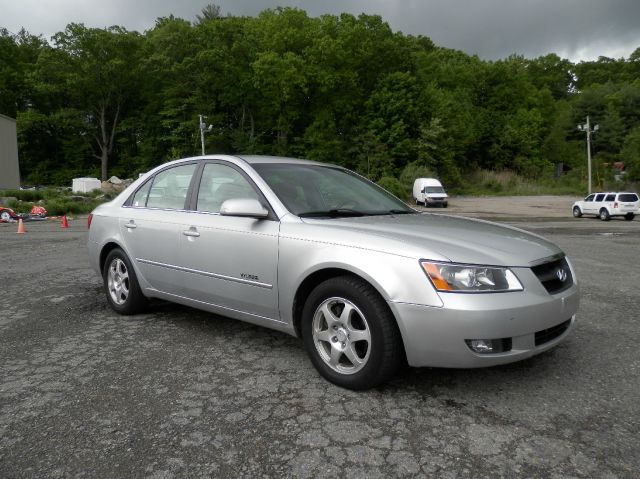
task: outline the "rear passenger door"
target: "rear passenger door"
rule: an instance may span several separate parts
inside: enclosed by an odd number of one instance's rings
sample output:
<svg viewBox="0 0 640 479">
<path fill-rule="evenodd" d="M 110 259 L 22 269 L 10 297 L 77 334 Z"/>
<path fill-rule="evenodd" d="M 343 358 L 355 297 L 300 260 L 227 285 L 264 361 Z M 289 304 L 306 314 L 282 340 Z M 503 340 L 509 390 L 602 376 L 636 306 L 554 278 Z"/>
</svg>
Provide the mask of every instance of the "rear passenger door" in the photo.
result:
<svg viewBox="0 0 640 479">
<path fill-rule="evenodd" d="M 120 231 L 128 254 L 142 276 L 152 288 L 172 294 L 181 295 L 183 286 L 175 269 L 178 261 L 179 242 L 186 217 L 185 206 L 191 181 L 198 165 L 194 162 L 167 168 L 157 173 L 140 187 L 125 205 L 120 216 Z"/>
</svg>

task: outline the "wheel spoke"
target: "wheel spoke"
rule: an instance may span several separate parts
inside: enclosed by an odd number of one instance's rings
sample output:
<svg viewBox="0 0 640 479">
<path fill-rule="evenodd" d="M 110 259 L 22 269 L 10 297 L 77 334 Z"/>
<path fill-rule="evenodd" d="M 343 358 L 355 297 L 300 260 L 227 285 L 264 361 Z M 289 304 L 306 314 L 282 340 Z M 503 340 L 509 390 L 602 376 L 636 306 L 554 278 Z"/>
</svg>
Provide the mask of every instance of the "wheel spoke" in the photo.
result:
<svg viewBox="0 0 640 479">
<path fill-rule="evenodd" d="M 330 307 L 333 304 L 327 302 L 322 306 L 321 310 L 323 315 L 326 322 L 330 329 L 334 324 L 335 324 L 339 322 L 339 320 L 331 310 Z"/>
<path fill-rule="evenodd" d="M 342 356 L 343 352 L 336 347 L 332 347 L 331 350 L 330 360 L 329 361 L 330 365 L 336 368 L 338 367 L 340 358 Z"/>
<path fill-rule="evenodd" d="M 352 343 L 360 341 L 365 341 L 368 343 L 370 343 L 371 338 L 370 334 L 368 330 L 359 330 L 349 329 L 349 332 L 350 340 Z"/>
<path fill-rule="evenodd" d="M 352 344 L 349 344 L 344 351 L 345 356 L 346 356 L 353 365 L 356 368 L 363 364 L 363 359 L 365 358 L 360 358 L 357 353 L 354 349 Z"/>
<path fill-rule="evenodd" d="M 348 326 L 350 323 L 351 314 L 354 310 L 353 306 L 347 303 L 344 303 L 344 307 L 339 319 L 342 323 L 343 324 Z"/>
<path fill-rule="evenodd" d="M 320 341 L 324 342 L 331 343 L 331 337 L 333 336 L 332 332 L 328 329 L 326 330 L 320 331 L 316 331 L 314 334 L 315 338 Z"/>
</svg>

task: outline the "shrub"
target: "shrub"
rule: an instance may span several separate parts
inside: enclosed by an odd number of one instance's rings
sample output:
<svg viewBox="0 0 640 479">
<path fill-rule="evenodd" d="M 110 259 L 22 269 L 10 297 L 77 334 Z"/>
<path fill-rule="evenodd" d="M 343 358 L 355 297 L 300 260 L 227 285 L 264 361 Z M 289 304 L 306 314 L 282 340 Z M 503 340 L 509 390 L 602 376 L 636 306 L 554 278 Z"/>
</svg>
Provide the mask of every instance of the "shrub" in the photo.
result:
<svg viewBox="0 0 640 479">
<path fill-rule="evenodd" d="M 399 181 L 404 191 L 403 196 L 398 196 L 402 198 L 411 198 L 414 181 L 418 178 L 435 178 L 437 177 L 434 172 L 425 166 L 417 162 L 407 163 L 400 175 Z"/>
<path fill-rule="evenodd" d="M 393 194 L 399 198 L 403 200 L 407 200 L 407 194 L 400 181 L 394 177 L 384 176 L 376 183 L 380 186 Z"/>
<path fill-rule="evenodd" d="M 47 214 L 51 216 L 59 216 L 65 214 L 85 214 L 90 212 L 98 205 L 103 202 L 111 199 L 116 194 L 110 195 L 102 195 L 100 191 L 83 194 L 76 193 L 72 197 L 67 189 L 56 189 L 52 188 L 44 190 L 12 190 L 0 191 L 0 197 L 14 197 L 18 200 L 11 201 L 6 205 L 19 213 L 29 213 L 34 204 L 42 205 L 47 211 Z"/>
</svg>

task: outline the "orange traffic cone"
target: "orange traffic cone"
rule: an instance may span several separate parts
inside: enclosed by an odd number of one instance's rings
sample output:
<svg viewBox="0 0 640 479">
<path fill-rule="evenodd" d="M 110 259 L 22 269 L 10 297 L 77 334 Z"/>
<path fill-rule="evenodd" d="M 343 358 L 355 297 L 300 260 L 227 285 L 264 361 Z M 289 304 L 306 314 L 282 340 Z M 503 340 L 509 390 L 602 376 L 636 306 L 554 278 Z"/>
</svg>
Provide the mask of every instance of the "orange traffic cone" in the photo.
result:
<svg viewBox="0 0 640 479">
<path fill-rule="evenodd" d="M 18 222 L 18 228 L 17 233 L 20 234 L 25 234 L 26 232 L 23 222 L 24 221 L 20 218 Z"/>
<path fill-rule="evenodd" d="M 61 228 L 69 228 L 68 220 L 67 219 L 66 215 L 67 214 L 63 215 L 61 224 Z"/>
</svg>

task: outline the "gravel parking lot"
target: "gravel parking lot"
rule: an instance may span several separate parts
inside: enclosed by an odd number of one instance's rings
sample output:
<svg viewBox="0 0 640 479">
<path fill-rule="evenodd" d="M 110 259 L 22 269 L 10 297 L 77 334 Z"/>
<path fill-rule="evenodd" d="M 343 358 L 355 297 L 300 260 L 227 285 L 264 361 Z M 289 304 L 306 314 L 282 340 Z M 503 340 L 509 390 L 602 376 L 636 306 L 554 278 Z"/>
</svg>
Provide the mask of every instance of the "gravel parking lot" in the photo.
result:
<svg viewBox="0 0 640 479">
<path fill-rule="evenodd" d="M 299 340 L 286 335 L 176 305 L 157 303 L 146 314 L 122 318 L 108 309 L 99 278 L 88 266 L 85 244 L 86 219 L 71 220 L 71 229 L 62 229 L 57 221 L 26 223 L 27 234 L 18 236 L 16 224 L 0 224 L 0 477 L 148 477 L 152 478 L 213 477 L 467 477 L 636 478 L 640 475 L 640 294 L 640 217 L 631 222 L 571 218 L 569 197 L 537 197 L 533 198 L 453 198 L 447 210 L 428 210 L 437 214 L 460 214 L 502 221 L 538 233 L 558 243 L 569 254 L 581 282 L 582 298 L 578 324 L 573 336 L 552 351 L 519 363 L 482 370 L 406 369 L 387 386 L 363 393 L 339 389 L 320 378 L 308 361 Z"/>
</svg>

